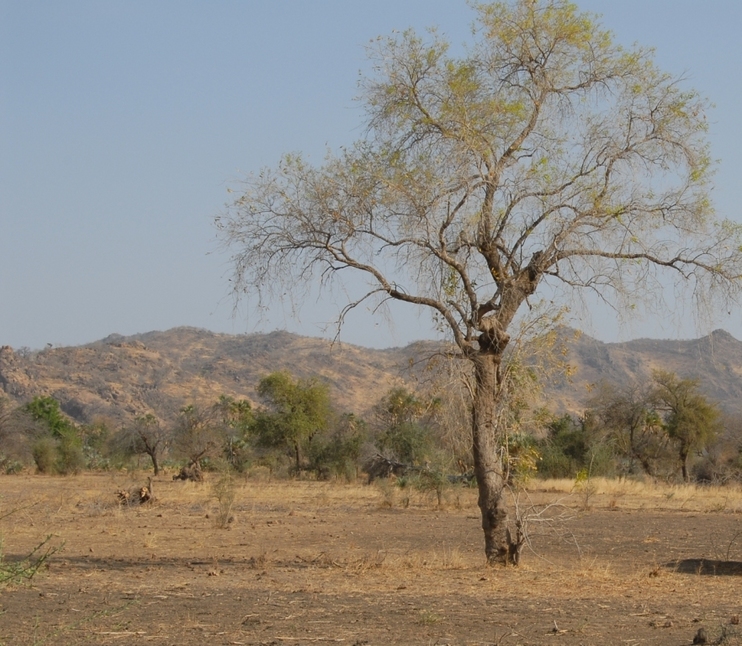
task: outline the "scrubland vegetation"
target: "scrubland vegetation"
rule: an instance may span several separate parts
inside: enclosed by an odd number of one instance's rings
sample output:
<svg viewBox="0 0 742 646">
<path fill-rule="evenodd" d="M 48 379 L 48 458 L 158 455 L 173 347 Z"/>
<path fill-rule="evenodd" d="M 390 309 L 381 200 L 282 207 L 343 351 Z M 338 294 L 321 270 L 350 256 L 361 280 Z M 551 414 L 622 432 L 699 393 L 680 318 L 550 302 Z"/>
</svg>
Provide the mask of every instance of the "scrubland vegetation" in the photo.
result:
<svg viewBox="0 0 742 646">
<path fill-rule="evenodd" d="M 390 390 L 366 417 L 336 410 L 328 386 L 319 379 L 296 379 L 286 371 L 268 374 L 258 383 L 259 405 L 223 396 L 209 407 L 185 406 L 174 419 L 160 419 L 149 413 L 117 428 L 104 419 L 80 425 L 63 413 L 53 397 L 38 397 L 20 406 L 0 399 L 0 467 L 7 475 L 31 470 L 43 474 L 69 475 L 85 470 L 110 470 L 140 468 L 150 464 L 156 477 L 164 466 L 246 474 L 263 468 L 274 478 L 342 479 L 347 481 L 396 474 L 398 486 L 437 490 L 456 482 L 473 483 L 469 413 L 465 392 L 450 385 L 420 388 L 419 393 L 399 386 Z M 536 381 L 506 403 L 510 432 L 502 438 L 502 449 L 508 454 L 509 484 L 519 486 L 534 478 L 594 479 L 598 477 L 723 484 L 742 481 L 742 420 L 722 413 L 718 406 L 702 395 L 696 381 L 657 370 L 652 381 L 620 389 L 607 383 L 597 385 L 582 415 L 553 412 L 538 403 Z"/>
</svg>

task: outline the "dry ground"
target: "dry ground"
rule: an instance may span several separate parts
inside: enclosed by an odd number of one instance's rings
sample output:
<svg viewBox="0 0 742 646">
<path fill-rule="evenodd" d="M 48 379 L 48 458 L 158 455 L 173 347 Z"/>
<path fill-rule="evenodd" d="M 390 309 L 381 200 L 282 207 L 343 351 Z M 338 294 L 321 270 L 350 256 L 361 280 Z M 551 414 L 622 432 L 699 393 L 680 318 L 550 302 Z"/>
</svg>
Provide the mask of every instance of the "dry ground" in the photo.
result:
<svg viewBox="0 0 742 646">
<path fill-rule="evenodd" d="M 211 487 L 159 478 L 155 484 L 156 501 L 152 506 L 121 508 L 115 503 L 115 490 L 143 483 L 147 475 L 97 474 L 67 478 L 0 476 L 0 529 L 7 561 L 24 555 L 49 533 L 65 547 L 30 584 L 0 589 L 0 644 L 154 644 L 158 645 L 233 644 L 421 644 L 690 645 L 699 628 L 707 630 L 709 643 L 742 644 L 742 575 L 742 491 L 733 489 L 659 488 L 632 483 L 592 482 L 587 491 L 571 492 L 572 482 L 537 482 L 530 494 L 537 503 L 562 499 L 573 518 L 561 527 L 563 536 L 538 533 L 520 568 L 487 568 L 484 563 L 475 491 L 464 489 L 449 491 L 444 509 L 436 509 L 433 500 L 388 487 L 302 482 L 238 481 L 232 521 L 225 530 L 217 527 L 218 506 Z"/>
</svg>

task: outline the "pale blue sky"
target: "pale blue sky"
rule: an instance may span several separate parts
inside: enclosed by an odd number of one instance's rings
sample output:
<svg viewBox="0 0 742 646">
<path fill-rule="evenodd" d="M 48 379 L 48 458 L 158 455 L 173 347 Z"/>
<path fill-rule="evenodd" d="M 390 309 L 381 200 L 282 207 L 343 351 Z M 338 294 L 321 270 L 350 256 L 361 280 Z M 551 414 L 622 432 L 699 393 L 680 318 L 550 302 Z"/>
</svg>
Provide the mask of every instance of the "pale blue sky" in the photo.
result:
<svg viewBox="0 0 742 646">
<path fill-rule="evenodd" d="M 326 149 L 346 144 L 361 136 L 362 112 L 353 100 L 359 71 L 366 67 L 364 45 L 375 36 L 410 27 L 436 25 L 456 45 L 468 40 L 473 13 L 463 1 L 443 0 L 188 1 L 182 0 L 56 1 L 0 0 L 0 345 L 42 347 L 46 344 L 83 344 L 113 333 L 129 334 L 186 325 L 233 333 L 286 329 L 316 337 L 335 310 L 333 303 L 308 303 L 297 322 L 277 309 L 261 324 L 244 309 L 234 319 L 228 289 L 229 259 L 218 250 L 212 221 L 228 198 L 226 190 L 249 172 L 275 163 L 283 152 L 302 151 L 319 163 Z M 656 48 L 658 65 L 674 74 L 686 73 L 689 83 L 713 102 L 711 138 L 713 156 L 720 159 L 714 200 L 720 213 L 742 222 L 742 3 L 737 0 L 585 0 L 579 7 L 603 14 L 603 22 L 624 45 L 636 42 Z M 393 328 L 359 313 L 341 338 L 360 345 L 388 347 L 431 335 L 426 320 L 400 308 Z M 588 331 L 605 341 L 634 336 L 695 336 L 697 329 L 671 322 L 645 321 L 619 333 L 610 316 L 600 317 Z M 738 310 L 717 323 L 742 339 L 742 316 Z"/>
</svg>

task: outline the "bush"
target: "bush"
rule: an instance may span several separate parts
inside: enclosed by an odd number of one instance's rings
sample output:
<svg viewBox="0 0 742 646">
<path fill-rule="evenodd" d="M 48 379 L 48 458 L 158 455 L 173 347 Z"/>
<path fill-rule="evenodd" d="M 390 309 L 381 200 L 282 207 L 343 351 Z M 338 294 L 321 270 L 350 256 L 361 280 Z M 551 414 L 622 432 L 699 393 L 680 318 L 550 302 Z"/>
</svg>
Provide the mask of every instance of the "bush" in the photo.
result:
<svg viewBox="0 0 742 646">
<path fill-rule="evenodd" d="M 232 511 L 236 495 L 237 485 L 230 468 L 222 466 L 219 477 L 212 485 L 212 494 L 218 504 L 218 508 L 215 521 L 217 526 L 222 529 L 227 528 L 233 519 Z"/>
<path fill-rule="evenodd" d="M 0 471 L 7 475 L 12 475 L 17 474 L 22 472 L 24 467 L 23 463 L 11 457 L 1 454 L 0 455 Z"/>
<path fill-rule="evenodd" d="M 549 427 L 549 433 L 547 438 L 541 442 L 540 451 L 541 458 L 538 465 L 538 471 L 541 476 L 552 478 L 574 478 L 579 471 L 587 466 L 586 459 L 589 450 L 587 437 L 583 427 L 577 423 L 567 414 L 552 421 Z"/>
<path fill-rule="evenodd" d="M 15 560 L 8 562 L 5 561 L 3 549 L 2 540 L 0 540 L 0 586 L 11 584 L 18 584 L 32 579 L 43 565 L 47 562 L 50 557 L 62 549 L 63 545 L 52 545 L 50 541 L 53 537 L 49 536 L 37 545 L 26 557 L 19 561 Z"/>
<path fill-rule="evenodd" d="M 427 458 L 432 448 L 432 440 L 431 435 L 426 427 L 418 423 L 410 421 L 406 421 L 388 428 L 377 438 L 377 446 L 381 452 L 391 451 L 401 462 L 408 464 L 419 464 Z"/>
<path fill-rule="evenodd" d="M 82 443 L 78 437 L 73 434 L 62 437 L 57 447 L 56 454 L 57 452 L 55 468 L 58 473 L 63 475 L 78 474 L 85 466 L 85 457 L 83 451 Z"/>
<path fill-rule="evenodd" d="M 542 457 L 538 450 L 536 442 L 534 438 L 526 433 L 518 433 L 509 436 L 507 446 L 508 452 L 509 484 L 524 485 L 536 474 L 539 469 L 539 462 Z"/>
<path fill-rule="evenodd" d="M 57 442 L 51 437 L 46 436 L 39 439 L 32 445 L 32 454 L 38 473 L 43 474 L 53 474 L 55 471 L 55 465 L 57 457 Z"/>
<path fill-rule="evenodd" d="M 331 477 L 342 477 L 351 482 L 356 476 L 362 447 L 366 438 L 366 427 L 362 420 L 358 420 L 352 415 L 345 415 L 337 427 L 331 434 L 314 438 L 309 446 L 308 454 L 310 469 L 321 479 L 327 479 Z"/>
</svg>

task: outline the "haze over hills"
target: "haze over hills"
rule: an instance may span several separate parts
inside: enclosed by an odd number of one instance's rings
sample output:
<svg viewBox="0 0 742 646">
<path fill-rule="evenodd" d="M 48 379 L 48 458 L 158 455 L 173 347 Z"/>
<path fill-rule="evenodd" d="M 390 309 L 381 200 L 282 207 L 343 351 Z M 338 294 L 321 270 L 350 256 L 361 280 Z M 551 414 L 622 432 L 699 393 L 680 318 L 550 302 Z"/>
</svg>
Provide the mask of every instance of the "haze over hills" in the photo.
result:
<svg viewBox="0 0 742 646">
<path fill-rule="evenodd" d="M 81 423 L 104 417 L 118 424 L 150 411 L 166 421 L 186 404 L 210 405 L 223 394 L 257 401 L 255 389 L 260 378 L 275 370 L 288 370 L 298 377 L 317 377 L 329 383 L 337 409 L 363 415 L 394 385 L 413 386 L 423 360 L 442 348 L 437 342 L 418 342 L 401 348 L 371 349 L 282 332 L 245 335 L 219 334 L 196 328 L 183 327 L 129 336 L 114 335 L 84 346 L 48 348 L 37 352 L 15 351 L 7 346 L 0 347 L 0 392 L 20 403 L 39 395 L 56 397 L 65 412 Z M 730 413 L 739 413 L 742 399 L 742 343 L 721 329 L 694 341 L 640 339 L 621 343 L 605 343 L 564 329 L 561 334 L 568 349 L 568 361 L 575 369 L 574 377 L 546 385 L 546 405 L 553 411 L 581 412 L 590 395 L 590 387 L 602 380 L 623 384 L 648 378 L 653 369 L 660 368 L 700 380 L 703 391 Z"/>
</svg>

